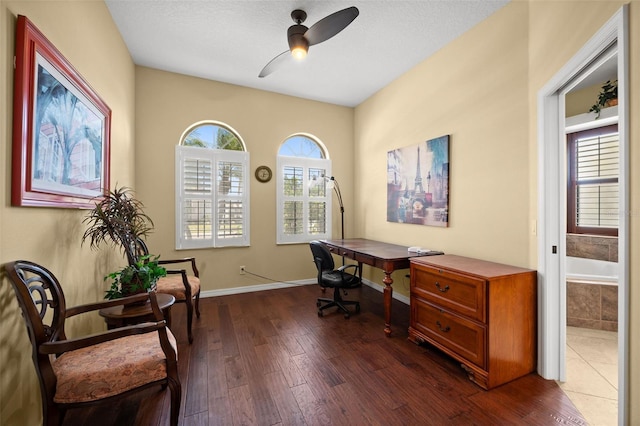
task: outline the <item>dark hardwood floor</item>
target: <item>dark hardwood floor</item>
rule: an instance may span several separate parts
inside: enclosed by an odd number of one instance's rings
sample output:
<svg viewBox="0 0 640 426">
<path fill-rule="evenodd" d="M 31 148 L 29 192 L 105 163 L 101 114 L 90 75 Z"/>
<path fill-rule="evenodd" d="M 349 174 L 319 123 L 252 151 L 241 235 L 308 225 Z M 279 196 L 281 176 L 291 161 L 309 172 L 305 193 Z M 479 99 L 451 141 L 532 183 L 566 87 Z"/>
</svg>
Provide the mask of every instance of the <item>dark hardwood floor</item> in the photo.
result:
<svg viewBox="0 0 640 426">
<path fill-rule="evenodd" d="M 194 321 L 194 344 L 188 345 L 183 304 L 173 306 L 173 328 L 179 344 L 179 361 L 182 392 L 180 424 L 187 425 L 557 425 L 586 425 L 584 419 L 554 381 L 546 381 L 535 373 L 487 392 L 468 381 L 459 364 L 432 347 L 415 345 L 407 340 L 409 307 L 394 300 L 393 311 L 394 333 L 390 339 L 384 336 L 382 294 L 368 287 L 350 291 L 346 299 L 360 299 L 362 312 L 347 319 L 331 310 L 321 319 L 316 314 L 315 299 L 322 293 L 317 285 L 201 299 L 201 319 Z M 87 425 L 168 425 L 169 405 L 168 391 L 153 389 L 116 405 L 68 411 L 64 424 L 68 426 Z"/>
</svg>

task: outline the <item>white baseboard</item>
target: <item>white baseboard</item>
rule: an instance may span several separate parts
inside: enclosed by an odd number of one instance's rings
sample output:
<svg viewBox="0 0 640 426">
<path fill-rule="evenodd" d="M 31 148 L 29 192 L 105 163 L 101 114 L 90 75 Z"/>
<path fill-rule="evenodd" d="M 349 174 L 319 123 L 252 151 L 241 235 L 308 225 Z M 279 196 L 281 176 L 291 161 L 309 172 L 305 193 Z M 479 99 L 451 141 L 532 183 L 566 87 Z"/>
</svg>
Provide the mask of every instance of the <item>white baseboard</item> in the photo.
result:
<svg viewBox="0 0 640 426">
<path fill-rule="evenodd" d="M 305 280 L 300 280 L 292 282 L 279 282 L 239 287 L 216 290 L 211 290 L 201 291 L 201 298 L 238 294 L 251 292 L 262 291 L 306 285 L 317 284 L 317 279 L 307 279 Z"/>
<path fill-rule="evenodd" d="M 251 292 L 262 291 L 306 285 L 317 285 L 317 280 L 315 279 L 308 279 L 291 282 L 280 282 L 239 287 L 216 290 L 211 290 L 201 291 L 201 298 L 238 294 Z M 382 285 L 363 279 L 363 284 L 368 286 L 382 293 L 384 288 Z M 394 292 L 393 298 L 405 304 L 410 305 L 410 299 L 406 296 Z"/>
</svg>

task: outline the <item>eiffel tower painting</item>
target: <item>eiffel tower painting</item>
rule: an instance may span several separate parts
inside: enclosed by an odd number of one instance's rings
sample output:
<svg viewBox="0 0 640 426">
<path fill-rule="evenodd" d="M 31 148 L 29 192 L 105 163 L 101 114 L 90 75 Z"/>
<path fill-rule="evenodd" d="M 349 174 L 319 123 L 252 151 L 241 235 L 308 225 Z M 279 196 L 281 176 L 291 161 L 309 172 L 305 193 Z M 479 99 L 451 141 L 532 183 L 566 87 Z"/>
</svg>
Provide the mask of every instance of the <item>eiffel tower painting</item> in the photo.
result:
<svg viewBox="0 0 640 426">
<path fill-rule="evenodd" d="M 449 135 L 425 141 L 417 145 L 401 148 L 388 152 L 387 177 L 387 220 L 391 222 L 419 224 L 444 227 L 448 226 L 449 208 Z"/>
<path fill-rule="evenodd" d="M 414 188 L 414 195 L 420 195 L 424 193 L 424 189 L 422 185 L 422 180 L 420 164 L 420 146 L 418 146 L 417 149 L 416 173 L 415 177 Z"/>
</svg>

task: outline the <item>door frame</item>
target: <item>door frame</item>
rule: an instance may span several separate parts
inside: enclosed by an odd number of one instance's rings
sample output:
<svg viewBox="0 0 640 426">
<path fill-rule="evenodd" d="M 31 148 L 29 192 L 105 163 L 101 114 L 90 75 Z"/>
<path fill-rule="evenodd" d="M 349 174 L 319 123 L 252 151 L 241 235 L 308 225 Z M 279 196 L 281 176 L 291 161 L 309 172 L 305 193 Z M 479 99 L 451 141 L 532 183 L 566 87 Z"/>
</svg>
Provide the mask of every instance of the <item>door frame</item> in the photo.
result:
<svg viewBox="0 0 640 426">
<path fill-rule="evenodd" d="M 624 5 L 538 93 L 538 120 L 537 124 L 538 144 L 538 274 L 539 285 L 538 372 L 543 378 L 565 380 L 566 332 L 566 287 L 565 283 L 566 215 L 565 147 L 564 90 L 567 85 L 591 66 L 595 60 L 613 44 L 617 44 L 618 56 L 618 97 L 620 160 L 619 190 L 620 190 L 618 251 L 619 273 L 618 296 L 618 425 L 627 424 L 629 414 L 628 397 L 629 345 L 627 335 L 629 312 L 629 154 L 628 79 L 628 5 Z"/>
</svg>

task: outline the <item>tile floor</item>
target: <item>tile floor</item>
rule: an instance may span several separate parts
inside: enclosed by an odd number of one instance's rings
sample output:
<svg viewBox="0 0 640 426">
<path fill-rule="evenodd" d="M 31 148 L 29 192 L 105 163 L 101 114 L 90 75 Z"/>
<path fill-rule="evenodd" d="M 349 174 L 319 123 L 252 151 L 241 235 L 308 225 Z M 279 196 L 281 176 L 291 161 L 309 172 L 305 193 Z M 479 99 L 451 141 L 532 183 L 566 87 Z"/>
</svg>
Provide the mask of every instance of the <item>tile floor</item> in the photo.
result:
<svg viewBox="0 0 640 426">
<path fill-rule="evenodd" d="M 617 332 L 571 327 L 567 327 L 567 350 L 566 354 L 567 368 L 566 383 L 559 382 L 560 386 L 584 417 L 590 426 L 617 426 L 617 397 L 618 375 L 617 364 L 618 360 L 617 347 Z"/>
</svg>

